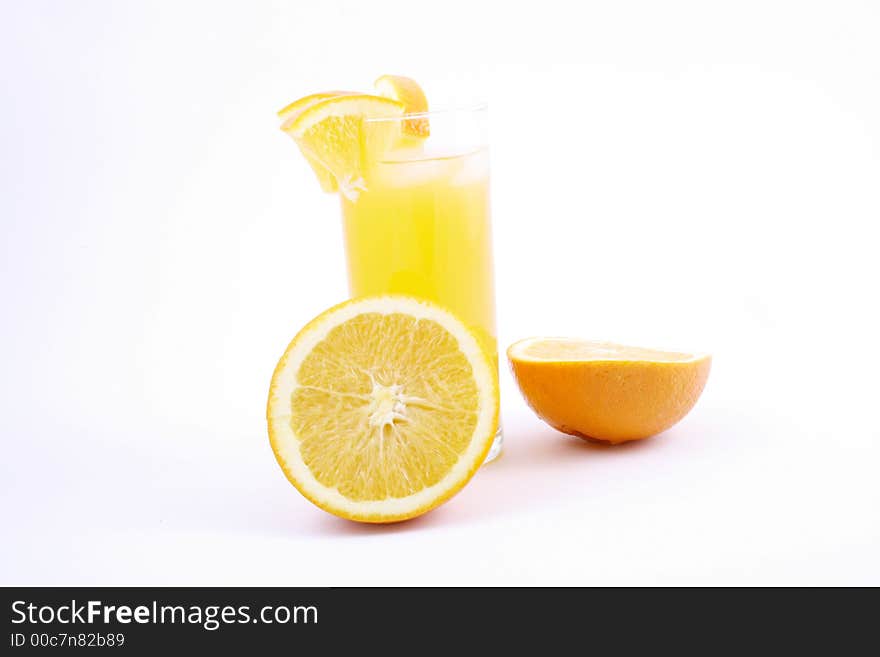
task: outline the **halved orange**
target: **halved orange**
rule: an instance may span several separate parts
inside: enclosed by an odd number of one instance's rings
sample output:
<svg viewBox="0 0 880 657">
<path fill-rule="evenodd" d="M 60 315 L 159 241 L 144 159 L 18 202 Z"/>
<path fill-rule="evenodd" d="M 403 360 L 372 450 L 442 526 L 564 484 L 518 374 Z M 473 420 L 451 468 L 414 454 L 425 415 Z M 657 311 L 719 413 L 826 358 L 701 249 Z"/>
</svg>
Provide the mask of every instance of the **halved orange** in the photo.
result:
<svg viewBox="0 0 880 657">
<path fill-rule="evenodd" d="M 498 389 L 496 369 L 475 336 L 463 323 L 443 308 L 411 297 L 387 296 L 357 299 L 329 309 L 304 327 L 288 346 L 273 375 L 267 410 L 270 441 L 277 459 L 288 479 L 304 496 L 325 511 L 353 520 L 378 523 L 398 521 L 420 515 L 441 504 L 464 486 L 487 456 L 498 426 Z"/>
<path fill-rule="evenodd" d="M 537 415 L 557 430 L 586 439 L 614 444 L 653 436 L 673 426 L 692 409 L 704 388 L 711 366 L 710 355 L 655 350 L 603 342 L 564 338 L 531 338 L 511 345 L 507 353 L 514 376 L 525 399 Z"/>
</svg>

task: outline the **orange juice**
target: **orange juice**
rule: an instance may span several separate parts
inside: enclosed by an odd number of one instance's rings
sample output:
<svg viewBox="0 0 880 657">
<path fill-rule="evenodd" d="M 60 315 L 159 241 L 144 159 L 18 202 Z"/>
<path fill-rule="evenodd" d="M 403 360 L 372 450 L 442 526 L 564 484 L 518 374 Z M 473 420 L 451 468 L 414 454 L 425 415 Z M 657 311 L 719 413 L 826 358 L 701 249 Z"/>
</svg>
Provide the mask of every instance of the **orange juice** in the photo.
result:
<svg viewBox="0 0 880 657">
<path fill-rule="evenodd" d="M 350 291 L 353 297 L 393 293 L 410 295 L 430 300 L 449 309 L 479 334 L 493 357 L 497 356 L 489 194 L 488 152 L 484 147 L 455 156 L 431 157 L 404 151 L 389 154 L 373 166 L 366 188 L 341 196 Z"/>
</svg>

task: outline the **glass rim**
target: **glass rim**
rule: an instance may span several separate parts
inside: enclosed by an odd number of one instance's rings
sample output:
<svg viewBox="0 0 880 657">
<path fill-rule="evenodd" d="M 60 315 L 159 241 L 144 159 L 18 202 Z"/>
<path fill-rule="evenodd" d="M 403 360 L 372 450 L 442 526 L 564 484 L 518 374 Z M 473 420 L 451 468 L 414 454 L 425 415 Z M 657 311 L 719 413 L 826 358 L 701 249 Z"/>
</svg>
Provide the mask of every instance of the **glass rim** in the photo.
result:
<svg viewBox="0 0 880 657">
<path fill-rule="evenodd" d="M 426 118 L 430 119 L 433 116 L 457 114 L 455 113 L 470 114 L 488 111 L 488 102 L 478 102 L 465 105 L 448 107 L 443 107 L 439 109 L 430 109 L 424 112 L 409 113 L 398 116 L 378 117 L 371 117 L 364 119 L 365 122 L 372 123 L 394 121 L 404 121 L 413 119 Z"/>
</svg>

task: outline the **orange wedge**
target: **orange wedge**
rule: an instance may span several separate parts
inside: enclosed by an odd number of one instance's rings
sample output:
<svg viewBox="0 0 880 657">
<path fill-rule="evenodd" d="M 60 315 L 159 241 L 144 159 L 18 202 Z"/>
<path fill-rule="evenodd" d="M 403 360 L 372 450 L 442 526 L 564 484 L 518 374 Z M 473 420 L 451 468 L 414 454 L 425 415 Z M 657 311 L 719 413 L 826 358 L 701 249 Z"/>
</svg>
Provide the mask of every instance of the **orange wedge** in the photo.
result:
<svg viewBox="0 0 880 657">
<path fill-rule="evenodd" d="M 283 130 L 304 110 L 318 102 L 325 99 L 343 95 L 350 95 L 356 92 L 336 91 L 329 91 L 309 95 L 294 101 L 276 113 L 283 121 L 281 128 Z M 301 150 L 305 158 L 313 170 L 320 183 L 322 190 L 329 193 L 335 193 L 338 189 L 336 178 L 322 163 L 309 153 Z"/>
<path fill-rule="evenodd" d="M 368 124 L 367 119 L 400 117 L 405 111 L 403 103 L 383 97 L 362 94 L 335 96 L 319 100 L 309 105 L 284 122 L 282 129 L 293 137 L 303 152 L 328 169 L 335 179 L 340 191 L 350 198 L 354 198 L 365 187 L 370 168 L 400 138 L 400 128 L 397 121 L 377 121 Z"/>
<path fill-rule="evenodd" d="M 428 103 L 425 93 L 415 80 L 408 77 L 396 75 L 383 75 L 374 82 L 374 87 L 380 95 L 401 102 L 405 108 L 405 113 L 416 115 L 428 113 Z M 405 135 L 424 138 L 429 136 L 430 132 L 429 119 L 425 116 L 417 116 L 403 120 L 402 131 Z"/>
<path fill-rule="evenodd" d="M 710 355 L 653 350 L 610 343 L 562 338 L 531 338 L 511 345 L 507 353 L 514 376 L 525 399 L 538 416 L 557 430 L 586 439 L 614 444 L 653 436 L 669 428 L 685 417 L 698 400 L 709 374 L 711 363 Z"/>
</svg>

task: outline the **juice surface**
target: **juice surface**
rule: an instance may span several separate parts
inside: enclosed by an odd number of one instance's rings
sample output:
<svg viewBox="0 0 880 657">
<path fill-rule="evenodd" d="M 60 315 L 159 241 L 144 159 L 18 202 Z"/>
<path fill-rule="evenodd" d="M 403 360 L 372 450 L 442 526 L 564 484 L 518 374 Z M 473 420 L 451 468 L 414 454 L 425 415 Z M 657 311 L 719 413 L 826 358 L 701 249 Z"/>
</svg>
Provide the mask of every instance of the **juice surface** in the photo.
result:
<svg viewBox="0 0 880 657">
<path fill-rule="evenodd" d="M 427 299 L 449 309 L 478 333 L 493 356 L 497 356 L 489 196 L 488 151 L 481 150 L 453 157 L 387 160 L 376 164 L 366 190 L 360 191 L 353 200 L 341 194 L 350 291 L 353 297 L 398 293 Z"/>
</svg>

